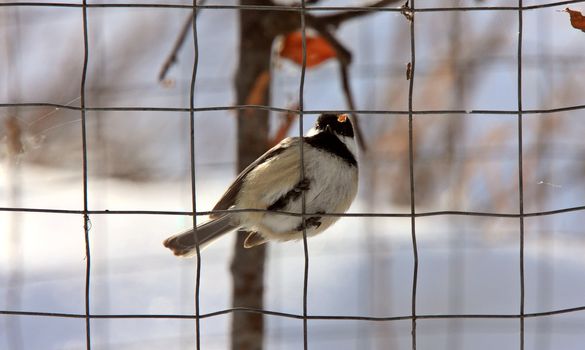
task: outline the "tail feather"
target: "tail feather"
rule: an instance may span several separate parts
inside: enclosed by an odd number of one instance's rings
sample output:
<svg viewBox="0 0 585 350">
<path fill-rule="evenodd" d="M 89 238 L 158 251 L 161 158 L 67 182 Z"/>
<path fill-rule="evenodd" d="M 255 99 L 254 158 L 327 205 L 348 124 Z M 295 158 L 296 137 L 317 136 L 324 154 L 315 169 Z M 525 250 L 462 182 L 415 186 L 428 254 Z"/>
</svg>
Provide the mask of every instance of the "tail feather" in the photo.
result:
<svg viewBox="0 0 585 350">
<path fill-rule="evenodd" d="M 201 250 L 226 233 L 239 227 L 237 224 L 234 224 L 230 215 L 224 215 L 216 219 L 211 220 L 197 227 L 196 233 L 199 241 L 199 246 Z M 175 255 L 188 258 L 196 255 L 196 242 L 193 228 L 170 237 L 163 242 L 164 246 L 172 250 Z"/>
</svg>

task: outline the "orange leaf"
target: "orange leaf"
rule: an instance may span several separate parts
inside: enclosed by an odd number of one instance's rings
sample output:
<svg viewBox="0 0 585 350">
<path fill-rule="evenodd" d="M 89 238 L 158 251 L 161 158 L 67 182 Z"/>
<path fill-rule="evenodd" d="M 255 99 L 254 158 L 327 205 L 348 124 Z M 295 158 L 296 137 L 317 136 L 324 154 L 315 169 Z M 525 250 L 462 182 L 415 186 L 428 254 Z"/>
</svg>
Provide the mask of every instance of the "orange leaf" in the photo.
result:
<svg viewBox="0 0 585 350">
<path fill-rule="evenodd" d="M 320 36 L 314 36 L 307 34 L 306 37 L 306 67 L 311 68 L 316 66 L 336 56 L 335 50 L 325 39 Z M 302 42 L 302 33 L 298 31 L 287 34 L 284 38 L 279 54 L 281 57 L 289 59 L 302 66 L 303 55 Z"/>
<path fill-rule="evenodd" d="M 581 12 L 573 10 L 566 8 L 564 12 L 568 12 L 570 16 L 571 24 L 574 28 L 579 29 L 584 32 L 585 32 L 585 17 Z"/>
</svg>

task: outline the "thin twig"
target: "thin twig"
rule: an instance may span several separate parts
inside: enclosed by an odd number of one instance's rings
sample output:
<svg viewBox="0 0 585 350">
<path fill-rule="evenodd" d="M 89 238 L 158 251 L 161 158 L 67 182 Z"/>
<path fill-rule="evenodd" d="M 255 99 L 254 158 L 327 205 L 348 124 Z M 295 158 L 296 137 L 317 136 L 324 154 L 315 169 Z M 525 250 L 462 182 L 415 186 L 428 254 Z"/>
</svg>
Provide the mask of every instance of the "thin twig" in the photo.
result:
<svg viewBox="0 0 585 350">
<path fill-rule="evenodd" d="M 173 48 L 171 52 L 163 64 L 159 74 L 158 78 L 160 82 L 164 81 L 170 69 L 178 60 L 178 53 L 185 41 L 187 35 L 190 31 L 192 27 L 193 17 L 190 13 L 186 18 L 180 33 L 175 42 Z M 198 5 L 203 5 L 207 0 L 200 0 Z M 200 12 L 202 11 L 197 11 L 197 16 Z"/>
<path fill-rule="evenodd" d="M 351 114 L 354 120 L 354 125 L 357 137 L 358 144 L 362 150 L 367 151 L 367 147 L 359 122 L 359 118 L 358 114 L 354 111 L 356 110 L 350 85 L 349 80 L 348 66 L 341 61 L 340 62 L 340 72 L 342 80 L 342 85 L 347 104 L 350 110 L 352 111 Z"/>
<path fill-rule="evenodd" d="M 318 17 L 319 21 L 324 24 L 328 26 L 338 27 L 342 23 L 348 20 L 354 19 L 371 13 L 371 11 L 346 11 L 342 12 Z M 403 0 L 382 0 L 373 4 L 365 7 L 368 8 L 372 8 L 385 7 L 391 4 L 403 2 Z"/>
<path fill-rule="evenodd" d="M 269 141 L 269 147 L 272 148 L 284 139 L 290 130 L 295 119 L 296 119 L 297 115 L 296 113 L 288 112 L 283 114 L 283 119 L 280 124 L 276 132 L 273 137 Z M 298 109 L 299 107 L 298 105 L 293 107 L 293 109 Z"/>
<path fill-rule="evenodd" d="M 359 124 L 359 116 L 354 111 L 356 110 L 350 86 L 349 79 L 348 67 L 351 62 L 352 56 L 351 52 L 341 44 L 325 24 L 321 23 L 321 18 L 307 15 L 306 18 L 309 25 L 319 32 L 320 35 L 335 49 L 340 66 L 340 71 L 342 83 L 342 87 L 349 109 L 352 111 L 351 114 L 354 120 L 354 124 L 356 131 L 358 143 L 362 150 L 366 151 L 367 147 L 364 141 L 364 137 Z"/>
<path fill-rule="evenodd" d="M 325 23 L 323 23 L 320 17 L 312 16 L 306 13 L 306 19 L 308 25 L 319 33 L 336 51 L 338 60 L 343 63 L 347 64 L 351 63 L 352 55 L 350 51 L 342 45 L 340 41 L 336 38 Z"/>
</svg>

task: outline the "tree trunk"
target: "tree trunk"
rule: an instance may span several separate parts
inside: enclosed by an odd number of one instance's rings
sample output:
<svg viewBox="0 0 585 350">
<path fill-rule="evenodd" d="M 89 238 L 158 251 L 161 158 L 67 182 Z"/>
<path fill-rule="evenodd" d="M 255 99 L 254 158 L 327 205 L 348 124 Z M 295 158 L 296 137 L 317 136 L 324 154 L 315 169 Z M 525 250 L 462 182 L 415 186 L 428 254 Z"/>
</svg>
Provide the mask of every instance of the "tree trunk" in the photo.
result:
<svg viewBox="0 0 585 350">
<path fill-rule="evenodd" d="M 240 13 L 240 54 L 238 70 L 235 82 L 236 86 L 238 104 L 245 104 L 247 97 L 259 75 L 270 68 L 271 47 L 273 39 L 262 27 L 263 17 L 268 14 L 264 11 L 242 11 Z M 243 249 L 244 234 L 238 233 L 235 245 L 235 252 L 231 267 L 233 278 L 233 286 L 232 303 L 233 307 L 240 307 L 263 308 L 264 274 L 264 266 L 266 251 L 266 245 L 258 246 L 252 249 Z M 238 171 L 242 170 L 259 156 L 267 150 L 269 126 L 267 111 L 253 110 L 238 110 L 238 129 L 237 133 L 238 141 Z M 262 314 L 243 312 L 234 312 L 232 320 L 232 329 L 231 346 L 233 350 L 255 350 L 262 349 L 264 324 Z M 241 0 L 242 5 L 253 4 L 270 5 L 268 1 Z M 270 87 L 267 87 L 264 100 L 268 105 Z"/>
</svg>

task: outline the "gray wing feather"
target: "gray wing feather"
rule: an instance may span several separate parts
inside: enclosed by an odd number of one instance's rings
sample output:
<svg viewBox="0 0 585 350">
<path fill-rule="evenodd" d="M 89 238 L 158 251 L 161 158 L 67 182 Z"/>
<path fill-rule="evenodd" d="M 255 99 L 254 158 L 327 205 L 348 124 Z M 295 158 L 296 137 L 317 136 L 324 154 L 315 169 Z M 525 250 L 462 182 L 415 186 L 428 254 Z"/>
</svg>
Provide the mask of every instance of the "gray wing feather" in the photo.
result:
<svg viewBox="0 0 585 350">
<path fill-rule="evenodd" d="M 235 204 L 236 200 L 245 178 L 252 170 L 261 164 L 281 153 L 288 148 L 298 143 L 299 137 L 290 137 L 285 139 L 262 155 L 242 171 L 217 203 L 212 210 L 226 210 Z M 221 215 L 221 213 L 210 214 L 210 218 L 215 218 Z"/>
</svg>

